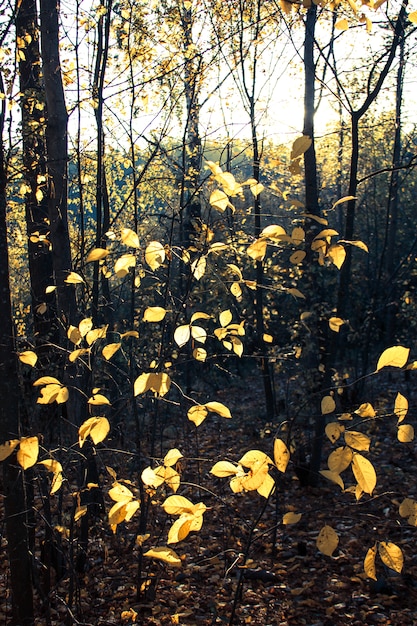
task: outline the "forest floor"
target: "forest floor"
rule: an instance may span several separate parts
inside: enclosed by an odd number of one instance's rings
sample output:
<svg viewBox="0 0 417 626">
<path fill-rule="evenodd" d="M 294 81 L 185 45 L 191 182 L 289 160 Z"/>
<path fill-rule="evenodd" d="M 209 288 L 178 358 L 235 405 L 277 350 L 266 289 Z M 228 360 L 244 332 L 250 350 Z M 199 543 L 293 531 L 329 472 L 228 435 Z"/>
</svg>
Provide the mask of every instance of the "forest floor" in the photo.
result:
<svg viewBox="0 0 417 626">
<path fill-rule="evenodd" d="M 90 533 L 86 572 L 77 575 L 73 602 L 70 615 L 67 606 L 70 581 L 68 573 L 51 587 L 49 619 L 46 613 L 36 621 L 37 625 L 65 626 L 76 624 L 99 626 L 142 624 L 152 626 L 174 624 L 206 626 L 220 624 L 268 626 L 342 626 L 383 625 L 404 626 L 417 624 L 417 571 L 416 528 L 399 516 L 399 505 L 405 497 L 416 497 L 417 454 L 414 443 L 402 444 L 396 440 L 395 420 L 371 420 L 356 428 L 372 436 L 371 451 L 366 454 L 375 466 L 378 482 L 373 496 L 363 495 L 360 500 L 323 478 L 316 488 L 302 486 L 291 462 L 286 473 L 279 476 L 277 493 L 267 501 L 255 492 L 232 494 L 228 478 L 216 479 L 208 472 L 217 460 L 225 459 L 235 462 L 249 449 L 259 449 L 273 456 L 273 437 L 262 437 L 262 426 L 254 416 L 261 413 L 262 393 L 253 391 L 257 384 L 244 381 L 210 398 L 230 406 L 233 416 L 231 421 L 210 414 L 198 431 L 198 442 L 192 434 L 186 443 L 172 439 L 167 447 L 179 447 L 188 459 L 183 467 L 180 493 L 195 502 L 203 501 L 207 507 L 202 528 L 172 547 L 181 558 L 182 566 L 177 568 L 152 559 L 141 558 L 136 540 L 138 530 L 137 514 L 128 524 L 120 524 L 115 535 L 111 532 L 106 519 L 97 520 Z M 396 574 L 377 559 L 376 568 L 378 580 L 373 581 L 364 574 L 364 559 L 367 551 L 379 541 L 390 541 L 401 547 L 405 557 L 402 574 Z M 149 508 L 148 526 L 152 535 L 143 545 L 144 551 L 152 546 L 165 545 L 169 522 L 155 493 L 156 505 Z M 324 525 L 332 526 L 339 536 L 339 545 L 331 557 L 321 554 L 315 545 L 318 534 Z M 303 513 L 297 524 L 284 525 L 281 517 L 288 511 Z M 386 413 L 392 412 L 394 394 L 388 390 L 385 395 Z M 346 485 L 355 484 L 350 468 L 346 472 Z M 138 565 L 141 561 L 140 594 L 137 594 Z M 333 448 L 329 441 L 325 443 L 324 459 Z M 120 478 L 133 478 L 119 467 Z M 8 575 L 3 564 L 0 574 L 4 581 Z"/>
</svg>

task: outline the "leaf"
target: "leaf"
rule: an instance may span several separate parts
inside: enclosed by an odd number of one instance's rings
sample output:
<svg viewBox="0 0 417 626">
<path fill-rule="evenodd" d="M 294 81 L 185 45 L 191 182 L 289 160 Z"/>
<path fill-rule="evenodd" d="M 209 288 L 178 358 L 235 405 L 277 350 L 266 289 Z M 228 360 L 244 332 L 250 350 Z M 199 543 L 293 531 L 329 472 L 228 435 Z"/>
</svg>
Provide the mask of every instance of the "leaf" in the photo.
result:
<svg viewBox="0 0 417 626">
<path fill-rule="evenodd" d="M 321 404 L 321 411 L 322 415 L 326 415 L 332 413 L 336 409 L 336 405 L 335 401 L 333 397 L 329 395 L 322 397 Z"/>
<path fill-rule="evenodd" d="M 219 461 L 211 468 L 210 473 L 219 478 L 222 478 L 236 475 L 239 467 L 228 461 Z"/>
<path fill-rule="evenodd" d="M 121 241 L 127 246 L 132 247 L 137 249 L 140 248 L 139 239 L 137 233 L 132 230 L 128 228 L 123 228 L 121 232 Z"/>
<path fill-rule="evenodd" d="M 342 18 L 337 21 L 334 26 L 336 30 L 344 31 L 348 29 L 349 27 L 348 21 L 344 18 Z M 335 204 L 333 207 L 333 209 L 335 205 L 336 206 Z"/>
<path fill-rule="evenodd" d="M 35 366 L 38 359 L 38 358 L 35 352 L 31 351 L 25 351 L 18 354 L 19 360 L 23 363 L 29 365 L 33 368 Z"/>
<path fill-rule="evenodd" d="M 153 558 L 164 562 L 175 567 L 180 567 L 182 563 L 180 558 L 175 551 L 168 547 L 159 547 L 155 548 L 152 548 L 142 555 L 148 558 Z"/>
<path fill-rule="evenodd" d="M 283 515 L 282 523 L 285 525 L 289 525 L 298 523 L 302 517 L 302 514 L 293 512 L 288 512 Z"/>
<path fill-rule="evenodd" d="M 204 405 L 197 405 L 192 407 L 188 410 L 187 415 L 188 419 L 194 423 L 197 427 L 204 421 L 208 414 L 208 411 Z"/>
<path fill-rule="evenodd" d="M 352 450 L 348 447 L 340 447 L 330 453 L 327 461 L 329 469 L 334 473 L 339 474 L 345 470 L 351 463 L 353 458 L 353 454 Z"/>
<path fill-rule="evenodd" d="M 183 457 L 182 453 L 176 448 L 172 449 L 170 449 L 165 456 L 163 462 L 165 466 L 170 467 L 171 467 L 177 463 L 179 459 Z"/>
<path fill-rule="evenodd" d="M 353 431 L 345 431 L 345 443 L 350 447 L 356 450 L 362 451 L 369 451 L 371 441 L 369 437 L 361 432 Z"/>
<path fill-rule="evenodd" d="M 280 472 L 285 473 L 290 459 L 290 453 L 284 441 L 278 438 L 274 442 L 274 458 L 275 464 L 277 468 Z"/>
<path fill-rule="evenodd" d="M 373 418 L 377 415 L 373 407 L 370 403 L 364 403 L 360 405 L 360 406 L 355 412 L 356 415 L 357 413 L 360 417 L 365 418 Z"/>
<path fill-rule="evenodd" d="M 368 253 L 369 251 L 367 245 L 363 242 L 359 240 L 341 240 L 343 239 L 339 240 L 339 243 L 342 243 L 350 245 L 358 248 Z"/>
<path fill-rule="evenodd" d="M 264 185 L 260 183 L 256 183 L 258 184 L 252 185 L 250 186 L 250 190 L 254 197 L 257 197 L 264 189 Z"/>
<path fill-rule="evenodd" d="M 83 283 L 85 282 L 83 278 L 78 274 L 75 272 L 70 272 L 64 281 L 65 283 L 70 284 L 78 284 Z"/>
<path fill-rule="evenodd" d="M 245 467 L 249 468 L 253 471 L 258 471 L 260 467 L 264 466 L 268 467 L 268 464 L 273 464 L 272 459 L 261 450 L 251 450 L 246 453 L 243 456 L 239 461 L 239 464 Z"/>
<path fill-rule="evenodd" d="M 325 433 L 331 443 L 335 443 L 340 437 L 343 432 L 345 431 L 345 427 L 341 424 L 338 422 L 331 422 L 326 425 L 325 429 Z"/>
<path fill-rule="evenodd" d="M 215 401 L 211 401 L 213 402 L 209 402 L 204 405 L 208 410 L 217 414 L 225 418 L 231 418 L 232 416 L 229 409 L 223 404 L 219 402 Z"/>
<path fill-rule="evenodd" d="M 264 333 L 262 337 L 263 341 L 266 343 L 273 343 L 274 339 L 275 338 L 271 335 L 266 333 Z"/>
<path fill-rule="evenodd" d="M 0 462 L 4 460 L 10 456 L 13 452 L 19 443 L 19 439 L 15 439 L 7 441 L 5 443 L 0 445 Z"/>
<path fill-rule="evenodd" d="M 222 327 L 226 327 L 227 326 L 231 323 L 233 316 L 232 317 L 232 312 L 228 309 L 223 311 L 222 311 L 219 316 L 219 321 Z"/>
<path fill-rule="evenodd" d="M 402 551 L 395 543 L 381 541 L 378 546 L 379 554 L 383 563 L 390 569 L 398 573 L 402 572 L 404 560 Z"/>
<path fill-rule="evenodd" d="M 414 439 L 414 428 L 412 425 L 408 424 L 400 424 L 398 427 L 397 436 L 398 440 L 403 443 L 409 443 L 413 441 Z"/>
<path fill-rule="evenodd" d="M 204 275 L 206 270 L 207 260 L 205 256 L 200 256 L 199 258 L 194 261 L 191 265 L 191 272 L 194 277 L 196 280 L 200 280 Z"/>
<path fill-rule="evenodd" d="M 362 491 L 371 495 L 375 488 L 377 480 L 375 470 L 371 462 L 360 454 L 355 453 L 352 460 L 352 471 Z"/>
<path fill-rule="evenodd" d="M 285 238 L 288 238 L 285 230 L 282 226 L 273 224 L 268 226 L 263 229 L 260 235 L 261 238 L 268 238 L 273 240 L 280 241 Z"/>
<path fill-rule="evenodd" d="M 339 269 L 341 268 L 344 262 L 346 256 L 346 252 L 343 246 L 338 244 L 334 244 L 329 247 L 328 251 L 328 255 L 335 266 Z"/>
<path fill-rule="evenodd" d="M 303 135 L 297 138 L 293 143 L 291 152 L 290 159 L 293 160 L 302 155 L 309 149 L 312 144 L 312 140 L 308 135 Z"/>
<path fill-rule="evenodd" d="M 249 245 L 246 251 L 249 257 L 256 261 L 260 262 L 264 259 L 266 252 L 267 246 L 267 242 L 263 239 L 258 239 L 250 245 Z"/>
<path fill-rule="evenodd" d="M 89 252 L 86 259 L 86 263 L 103 260 L 105 258 L 110 254 L 109 250 L 102 248 L 95 248 Z"/>
<path fill-rule="evenodd" d="M 300 244 L 304 241 L 305 237 L 305 232 L 303 228 L 299 227 L 295 227 L 292 232 L 291 235 L 291 240 L 295 245 L 299 245 Z"/>
<path fill-rule="evenodd" d="M 340 328 L 343 324 L 345 324 L 344 320 L 338 317 L 331 317 L 329 320 L 329 326 L 331 330 L 335 332 L 339 332 Z"/>
<path fill-rule="evenodd" d="M 327 556 L 332 556 L 338 545 L 339 539 L 337 534 L 331 526 L 325 525 L 321 530 L 318 536 L 316 541 L 316 545 L 319 551 L 323 554 Z"/>
<path fill-rule="evenodd" d="M 398 419 L 398 424 L 404 420 L 407 414 L 408 410 L 408 400 L 401 393 L 397 393 L 395 400 L 394 409 L 394 413 Z"/>
<path fill-rule="evenodd" d="M 84 421 L 80 427 L 78 432 L 79 442 L 79 447 L 82 447 L 86 439 L 89 435 L 95 445 L 103 441 L 107 436 L 110 430 L 110 425 L 108 420 L 104 417 L 91 417 Z"/>
<path fill-rule="evenodd" d="M 128 273 L 129 275 L 130 268 L 134 268 L 136 265 L 136 258 L 134 254 L 130 253 L 126 253 L 119 257 L 116 261 L 114 265 L 114 272 L 118 278 L 124 278 Z"/>
<path fill-rule="evenodd" d="M 383 368 L 389 366 L 401 368 L 406 364 L 409 355 L 410 349 L 402 346 L 395 346 L 388 348 L 383 352 L 379 358 L 376 369 L 376 372 L 380 371 Z"/>
<path fill-rule="evenodd" d="M 242 294 L 242 290 L 239 284 L 240 283 L 235 282 L 231 284 L 230 291 L 234 297 L 238 299 L 241 298 Z"/>
<path fill-rule="evenodd" d="M 145 255 L 145 261 L 150 267 L 153 271 L 157 270 L 165 261 L 165 250 L 161 243 L 155 241 L 151 241 L 146 248 Z"/>
<path fill-rule="evenodd" d="M 414 12 L 409 13 L 408 18 L 412 23 L 417 24 L 417 11 L 412 11 Z"/>
<path fill-rule="evenodd" d="M 184 346 L 189 340 L 191 335 L 191 332 L 190 325 L 182 325 L 178 327 L 177 327 L 175 331 L 174 332 L 174 340 L 180 348 Z"/>
<path fill-rule="evenodd" d="M 34 436 L 30 437 L 24 437 L 20 439 L 20 444 L 19 449 L 17 453 L 17 460 L 21 467 L 25 470 L 33 466 L 37 462 L 39 451 L 39 444 L 38 437 Z"/>
<path fill-rule="evenodd" d="M 190 329 L 192 338 L 196 341 L 200 343 L 205 343 L 205 342 L 207 338 L 207 334 L 205 329 L 199 326 L 191 326 Z"/>
<path fill-rule="evenodd" d="M 364 562 L 364 570 L 366 575 L 373 580 L 377 580 L 375 561 L 377 550 L 377 546 L 376 544 L 371 548 L 369 548 L 365 557 Z"/>
<path fill-rule="evenodd" d="M 321 470 L 320 473 L 322 475 L 329 480 L 334 483 L 340 486 L 343 491 L 344 489 L 344 484 L 343 480 L 340 475 L 336 472 L 329 470 Z"/>
<path fill-rule="evenodd" d="M 203 312 L 195 312 L 191 317 L 191 321 L 190 319 L 191 324 L 195 321 L 199 320 L 200 319 L 204 319 L 206 320 L 211 318 L 212 317 L 208 314 Z"/>
<path fill-rule="evenodd" d="M 77 507 L 74 513 L 74 521 L 76 522 L 87 513 L 87 507 L 86 505 L 82 505 Z"/>
<path fill-rule="evenodd" d="M 297 250 L 299 251 L 296 251 L 291 255 L 289 259 L 291 263 L 295 265 L 299 264 L 303 261 L 306 256 L 306 252 L 302 250 Z"/>
<path fill-rule="evenodd" d="M 56 401 L 58 405 L 59 404 L 64 403 L 68 400 L 69 394 L 68 389 L 60 384 L 53 383 L 47 385 L 41 389 L 41 396 L 37 400 L 37 404 L 51 404 Z"/>
<path fill-rule="evenodd" d="M 184 513 L 192 513 L 194 506 L 192 502 L 183 496 L 178 495 L 169 496 L 164 502 L 162 506 L 167 514 L 172 515 L 180 515 Z"/>
<path fill-rule="evenodd" d="M 358 198 L 354 196 L 346 196 L 342 198 L 341 198 L 334 203 L 331 210 L 335 209 L 334 208 L 342 203 L 347 202 L 351 200 L 355 200 Z"/>
<path fill-rule="evenodd" d="M 90 330 L 92 329 L 93 325 L 92 318 L 84 318 L 79 324 L 78 328 L 80 333 L 81 337 L 85 337 Z"/>
<path fill-rule="evenodd" d="M 305 297 L 303 293 L 296 288 L 290 288 L 286 290 L 289 294 L 297 298 L 305 299 Z"/>
<path fill-rule="evenodd" d="M 58 379 L 55 378 L 50 376 L 45 376 L 40 378 L 33 382 L 33 386 L 39 386 L 43 385 L 54 384 L 61 385 L 61 384 Z"/>
<path fill-rule="evenodd" d="M 103 356 L 106 360 L 110 360 L 115 353 L 120 349 L 121 345 L 121 343 L 110 343 L 105 346 L 102 350 L 102 354 Z"/>
<path fill-rule="evenodd" d="M 275 488 L 275 481 L 269 473 L 266 473 L 261 484 L 257 489 L 258 494 L 265 498 L 269 498 L 269 497 Z"/>
<path fill-rule="evenodd" d="M 233 208 L 229 200 L 229 198 L 224 191 L 217 189 L 211 193 L 209 200 L 210 205 L 214 207 L 223 213 L 229 206 Z"/>
<path fill-rule="evenodd" d="M 206 362 L 205 361 L 207 357 L 207 351 L 204 349 L 200 347 L 198 347 L 193 350 L 193 358 L 198 361 L 202 362 Z"/>
<path fill-rule="evenodd" d="M 143 322 L 159 322 L 163 320 L 167 312 L 165 308 L 156 306 L 154 307 L 147 307 L 144 312 L 143 317 Z"/>
<path fill-rule="evenodd" d="M 107 397 L 106 397 L 102 394 L 96 393 L 98 394 L 94 394 L 88 399 L 88 403 L 89 405 L 98 406 L 107 405 L 111 405 L 111 404 Z"/>
<path fill-rule="evenodd" d="M 321 231 L 314 237 L 314 241 L 321 239 L 324 239 L 330 237 L 335 236 L 339 234 L 336 230 L 329 228 L 328 228 Z"/>
</svg>

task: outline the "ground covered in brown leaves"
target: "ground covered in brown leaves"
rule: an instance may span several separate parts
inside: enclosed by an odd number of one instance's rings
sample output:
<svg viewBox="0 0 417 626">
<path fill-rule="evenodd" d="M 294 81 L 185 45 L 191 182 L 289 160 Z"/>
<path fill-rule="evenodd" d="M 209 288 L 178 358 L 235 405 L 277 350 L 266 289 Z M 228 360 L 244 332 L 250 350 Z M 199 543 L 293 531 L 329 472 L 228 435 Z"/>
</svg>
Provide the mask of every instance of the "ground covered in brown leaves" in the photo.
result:
<svg viewBox="0 0 417 626">
<path fill-rule="evenodd" d="M 414 443 L 402 444 L 396 440 L 395 422 L 388 414 L 395 395 L 388 392 L 385 402 L 386 419 L 364 424 L 362 430 L 372 437 L 372 445 L 368 457 L 376 468 L 378 479 L 377 487 L 372 497 L 365 495 L 357 502 L 354 495 L 323 479 L 316 488 L 302 486 L 292 462 L 285 475 L 279 475 L 277 494 L 267 501 L 256 493 L 232 494 L 227 479 L 216 479 L 208 472 L 215 462 L 224 458 L 236 463 L 248 449 L 260 449 L 272 456 L 273 438 L 265 435 L 261 424 L 252 416 L 257 409 L 250 387 L 238 386 L 212 397 L 232 408 L 233 420 L 210 416 L 198 430 L 198 441 L 193 424 L 176 439 L 175 428 L 161 447 L 179 447 L 186 458 L 181 466 L 182 482 L 179 492 L 194 502 L 202 501 L 208 507 L 201 530 L 173 547 L 182 560 L 182 567 L 176 568 L 152 559 L 142 558 L 136 538 L 139 531 L 137 516 L 112 534 L 105 517 L 96 519 L 90 531 L 86 570 L 81 574 L 73 574 L 74 596 L 70 612 L 68 606 L 71 562 L 63 579 L 54 583 L 50 595 L 50 613 L 39 618 L 36 624 L 79 624 L 99 626 L 142 624 L 151 626 L 175 624 L 208 626 L 218 624 L 337 626 L 382 624 L 400 626 L 417 624 L 417 555 L 415 550 L 416 528 L 399 515 L 399 505 L 405 497 L 416 498 L 417 460 Z M 401 547 L 404 555 L 403 573 L 396 574 L 377 560 L 378 581 L 371 581 L 364 573 L 364 556 L 377 541 L 390 541 Z M 147 517 L 147 530 L 151 535 L 142 549 L 165 544 L 170 520 L 159 505 L 166 495 L 155 492 Z M 339 535 L 339 545 L 331 558 L 321 554 L 316 547 L 317 534 L 325 524 L 331 526 Z M 289 511 L 302 513 L 302 519 L 295 525 L 283 525 L 282 516 Z M 139 478 L 119 461 L 118 476 L 135 482 Z M 110 452 L 102 452 L 103 464 L 111 462 Z M 348 469 L 346 476 L 346 485 L 354 483 Z M 333 448 L 327 441 L 324 453 L 326 457 Z M 110 485 L 111 480 L 104 471 L 102 478 Z M 3 567 L 2 578 L 6 582 L 7 573 Z M 37 609 L 41 615 L 39 597 Z"/>
</svg>

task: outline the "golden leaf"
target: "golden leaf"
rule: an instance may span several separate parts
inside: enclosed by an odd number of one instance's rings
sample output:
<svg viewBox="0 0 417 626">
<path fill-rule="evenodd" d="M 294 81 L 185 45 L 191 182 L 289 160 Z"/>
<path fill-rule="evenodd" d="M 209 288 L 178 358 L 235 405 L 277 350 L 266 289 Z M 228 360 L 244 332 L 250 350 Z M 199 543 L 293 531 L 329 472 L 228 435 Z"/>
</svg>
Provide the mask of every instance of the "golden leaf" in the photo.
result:
<svg viewBox="0 0 417 626">
<path fill-rule="evenodd" d="M 357 413 L 360 417 L 364 418 L 368 418 L 368 417 L 372 418 L 376 416 L 376 413 L 373 407 L 370 403 L 364 403 L 360 405 L 360 406 L 355 412 L 356 415 Z"/>
<path fill-rule="evenodd" d="M 354 453 L 352 461 L 352 470 L 358 484 L 362 491 L 371 495 L 375 488 L 377 480 L 375 470 L 371 462 L 360 454 Z"/>
<path fill-rule="evenodd" d="M 121 241 L 127 246 L 132 247 L 137 249 L 140 248 L 139 239 L 137 233 L 132 230 L 128 228 L 123 228 L 121 232 Z"/>
<path fill-rule="evenodd" d="M 274 442 L 274 458 L 275 464 L 277 468 L 280 472 L 285 473 L 290 459 L 290 453 L 284 441 L 277 438 Z"/>
<path fill-rule="evenodd" d="M 143 317 L 143 322 L 159 322 L 163 320 L 167 312 L 165 308 L 157 306 L 153 307 L 147 307 L 144 312 Z"/>
<path fill-rule="evenodd" d="M 290 262 L 295 265 L 299 264 L 303 261 L 306 256 L 306 252 L 302 250 L 298 250 L 293 253 L 290 257 Z"/>
<path fill-rule="evenodd" d="M 106 360 L 110 360 L 115 353 L 120 349 L 121 345 L 121 343 L 110 343 L 105 346 L 102 350 L 102 354 L 103 356 Z"/>
<path fill-rule="evenodd" d="M 383 368 L 389 366 L 401 368 L 406 364 L 409 355 L 410 349 L 402 346 L 395 346 L 388 348 L 383 352 L 379 358 L 376 369 L 376 372 L 380 371 Z"/>
<path fill-rule="evenodd" d="M 408 400 L 401 393 L 397 393 L 394 406 L 394 413 L 398 419 L 398 424 L 404 420 L 407 414 L 408 410 Z"/>
<path fill-rule="evenodd" d="M 335 473 L 339 474 L 345 470 L 351 463 L 353 458 L 353 454 L 352 450 L 348 447 L 340 447 L 333 451 L 332 451 L 328 458 L 328 466 L 330 470 Z"/>
<path fill-rule="evenodd" d="M 106 398 L 103 394 L 95 393 L 97 394 L 92 393 L 94 394 L 88 399 L 88 404 L 94 406 L 109 405 L 111 404 L 107 397 Z"/>
<path fill-rule="evenodd" d="M 340 437 L 343 432 L 345 431 L 345 427 L 341 424 L 337 422 L 331 422 L 326 425 L 325 430 L 326 435 L 330 441 L 331 443 L 335 443 Z"/>
<path fill-rule="evenodd" d="M 335 401 L 333 397 L 329 395 L 322 397 L 321 404 L 321 411 L 322 415 L 326 415 L 332 413 L 336 409 L 336 405 Z"/>
<path fill-rule="evenodd" d="M 219 461 L 211 468 L 210 473 L 219 478 L 227 477 L 236 475 L 238 471 L 238 467 L 232 463 L 228 461 Z"/>
<path fill-rule="evenodd" d="M 291 160 L 293 160 L 302 155 L 309 149 L 312 144 L 312 140 L 308 135 L 303 135 L 297 138 L 293 143 L 291 152 L 290 156 Z"/>
<path fill-rule="evenodd" d="M 114 272 L 118 278 L 122 278 L 129 274 L 130 268 L 136 267 L 136 258 L 134 254 L 130 253 L 126 253 L 119 257 L 116 261 L 114 265 Z"/>
<path fill-rule="evenodd" d="M 335 29 L 343 31 L 347 30 L 349 27 L 348 21 L 346 19 L 342 18 L 343 19 L 339 19 L 335 24 Z M 340 201 L 344 201 L 343 199 Z"/>
<path fill-rule="evenodd" d="M 19 360 L 23 363 L 29 365 L 33 368 L 35 366 L 38 359 L 38 358 L 35 352 L 31 351 L 25 351 L 18 354 Z"/>
<path fill-rule="evenodd" d="M 208 410 L 217 414 L 225 418 L 231 418 L 232 416 L 229 409 L 223 404 L 219 402 L 215 401 L 211 401 L 213 402 L 209 402 L 204 405 Z"/>
<path fill-rule="evenodd" d="M 404 560 L 402 551 L 396 544 L 389 542 L 385 542 L 383 541 L 379 543 L 378 548 L 379 554 L 383 563 L 390 569 L 398 573 L 402 572 Z"/>
<path fill-rule="evenodd" d="M 17 460 L 21 467 L 25 470 L 33 466 L 37 462 L 39 451 L 39 446 L 38 437 L 34 436 L 30 437 L 24 437 L 20 439 L 20 444 L 19 449 L 17 453 Z"/>
<path fill-rule="evenodd" d="M 65 283 L 70 284 L 78 284 L 83 283 L 85 282 L 83 278 L 78 274 L 75 272 L 70 272 L 64 281 Z"/>
<path fill-rule="evenodd" d="M 319 551 L 323 554 L 328 556 L 332 556 L 338 545 L 339 539 L 337 534 L 331 526 L 325 525 L 321 530 L 318 536 L 316 541 L 316 545 Z"/>
<path fill-rule="evenodd" d="M 409 443 L 413 441 L 414 439 L 414 428 L 412 425 L 408 424 L 400 424 L 398 427 L 397 436 L 398 440 L 403 443 Z"/>
<path fill-rule="evenodd" d="M 0 462 L 4 460 L 10 456 L 19 443 L 19 439 L 13 439 L 15 440 L 10 440 L 5 442 L 5 443 L 0 445 Z"/>
<path fill-rule="evenodd" d="M 249 245 L 246 251 L 249 257 L 256 261 L 261 262 L 264 258 L 266 253 L 267 245 L 266 241 L 263 239 L 258 239 L 250 245 Z"/>
<path fill-rule="evenodd" d="M 209 200 L 210 205 L 223 212 L 230 206 L 233 210 L 233 205 L 230 203 L 229 198 L 224 191 L 217 189 L 211 193 Z"/>
<path fill-rule="evenodd" d="M 165 260 L 165 250 L 161 243 L 156 241 L 152 241 L 147 245 L 145 253 L 145 259 L 146 263 L 150 266 L 153 271 L 157 270 L 163 263 Z"/>
<path fill-rule="evenodd" d="M 179 459 L 183 457 L 182 453 L 176 448 L 172 449 L 170 449 L 166 454 L 163 462 L 165 466 L 170 467 L 171 467 L 177 463 Z"/>
<path fill-rule="evenodd" d="M 86 263 L 103 260 L 105 258 L 110 254 L 109 250 L 102 248 L 95 248 L 89 252 L 86 259 Z"/>
<path fill-rule="evenodd" d="M 268 238 L 272 240 L 280 241 L 288 237 L 284 228 L 278 225 L 273 224 L 268 226 L 263 229 L 260 235 L 261 238 Z"/>
<path fill-rule="evenodd" d="M 364 564 L 364 570 L 366 575 L 373 580 L 377 580 L 375 561 L 377 550 L 376 544 L 371 548 L 369 548 L 365 557 Z"/>
<path fill-rule="evenodd" d="M 334 483 L 340 486 L 343 491 L 344 488 L 344 484 L 343 480 L 340 475 L 336 472 L 329 470 L 321 470 L 320 473 L 322 475 L 329 480 Z"/>
<path fill-rule="evenodd" d="M 288 525 L 295 524 L 299 522 L 303 514 L 292 512 L 291 511 L 284 514 L 283 517 L 282 521 L 284 525 Z"/>
<path fill-rule="evenodd" d="M 329 326 L 331 330 L 335 332 L 339 332 L 341 326 L 345 323 L 344 320 L 338 317 L 331 317 L 329 320 Z"/>
<path fill-rule="evenodd" d="M 338 244 L 334 244 L 329 247 L 328 251 L 328 255 L 335 266 L 339 269 L 341 268 L 344 262 L 346 256 L 346 252 L 343 246 Z"/>
<path fill-rule="evenodd" d="M 208 411 L 204 405 L 197 405 L 192 407 L 188 410 L 187 415 L 188 419 L 194 423 L 197 427 L 204 421 L 208 414 Z"/>
<path fill-rule="evenodd" d="M 370 438 L 366 435 L 360 432 L 354 431 L 345 431 L 345 443 L 350 447 L 356 450 L 368 451 L 370 447 L 370 442 L 371 442 Z"/>
<path fill-rule="evenodd" d="M 156 547 L 158 548 L 153 548 L 144 553 L 143 556 L 156 559 L 164 562 L 175 567 L 180 567 L 182 562 L 180 558 L 175 551 L 168 547 Z"/>
</svg>

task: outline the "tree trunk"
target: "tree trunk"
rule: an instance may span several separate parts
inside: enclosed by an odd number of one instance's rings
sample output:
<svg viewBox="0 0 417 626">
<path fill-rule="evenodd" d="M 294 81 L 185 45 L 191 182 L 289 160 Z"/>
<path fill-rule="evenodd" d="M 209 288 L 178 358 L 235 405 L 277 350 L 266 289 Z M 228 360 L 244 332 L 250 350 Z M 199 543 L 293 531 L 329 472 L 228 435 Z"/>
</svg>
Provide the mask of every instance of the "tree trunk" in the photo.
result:
<svg viewBox="0 0 417 626">
<path fill-rule="evenodd" d="M 6 523 L 7 549 L 9 560 L 12 595 L 12 619 L 9 623 L 15 626 L 29 626 L 33 624 L 33 599 L 31 577 L 31 559 L 29 549 L 29 543 L 26 500 L 23 470 L 17 465 L 14 453 L 3 462 L 3 487 Z M 0 379 L 0 443 L 19 437 L 19 392 L 16 356 L 13 338 L 13 325 L 9 281 L 9 268 L 6 217 L 6 173 L 3 143 L 3 133 L 5 113 L 5 100 L 1 104 L 0 127 L 0 296 L 1 300 L 0 313 L 0 361 L 2 372 Z M 4 93 L 3 79 L 0 75 L 0 90 Z"/>
<path fill-rule="evenodd" d="M 76 302 L 74 285 L 66 284 L 65 280 L 72 267 L 67 214 L 67 164 L 68 158 L 67 135 L 67 124 L 68 120 L 63 87 L 59 51 L 59 32 L 58 19 L 60 7 L 56 0 L 40 0 L 41 50 L 47 112 L 46 131 L 49 214 L 52 250 L 53 266 L 57 290 L 57 298 L 58 318 L 65 327 L 74 321 L 77 314 Z"/>
</svg>

